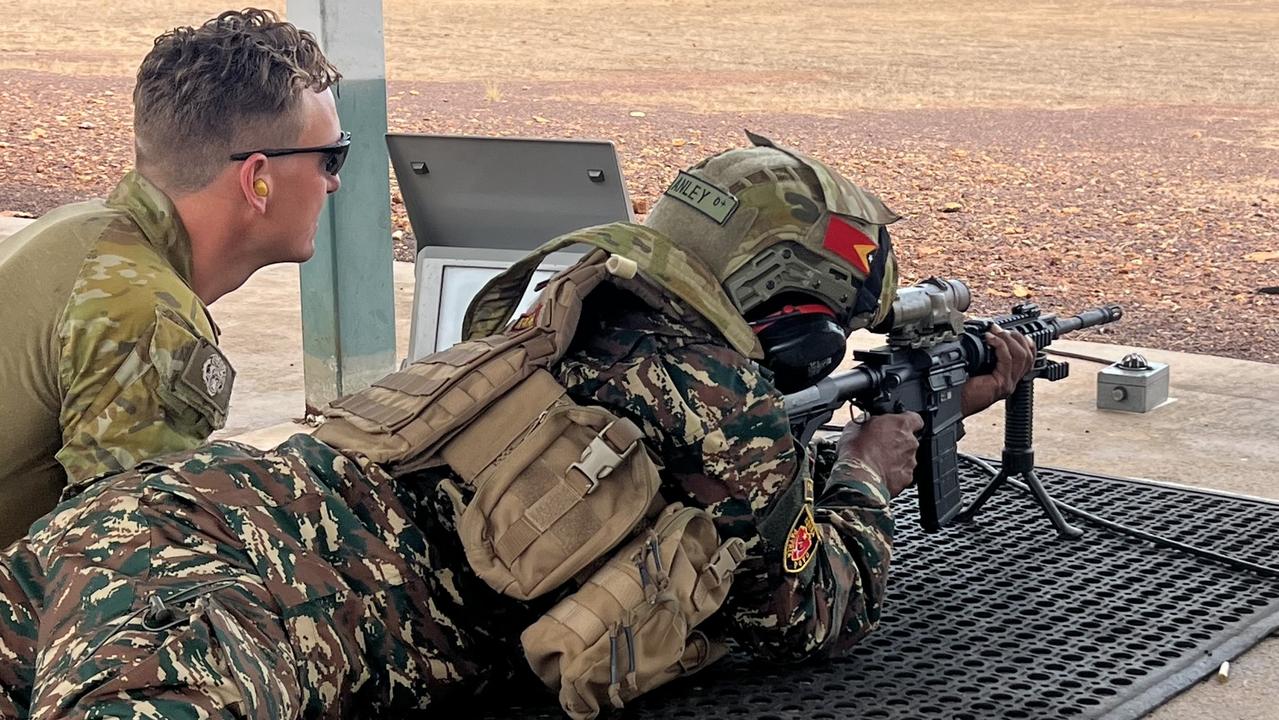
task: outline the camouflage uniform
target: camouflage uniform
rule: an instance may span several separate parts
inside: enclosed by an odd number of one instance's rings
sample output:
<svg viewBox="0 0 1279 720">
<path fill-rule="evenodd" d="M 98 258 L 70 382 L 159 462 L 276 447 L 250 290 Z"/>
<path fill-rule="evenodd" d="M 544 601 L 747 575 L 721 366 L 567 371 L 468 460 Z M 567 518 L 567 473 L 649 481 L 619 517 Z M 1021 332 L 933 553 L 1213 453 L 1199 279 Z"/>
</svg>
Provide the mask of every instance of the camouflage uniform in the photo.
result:
<svg viewBox="0 0 1279 720">
<path fill-rule="evenodd" d="M 452 576 L 453 561 L 438 556 L 395 493 L 396 485 L 375 467 L 361 468 L 329 447 L 301 434 L 265 454 L 232 442 L 217 442 L 199 450 L 144 462 L 128 473 L 101 480 L 34 525 L 28 537 L 9 548 L 0 563 L 0 717 L 85 717 L 193 717 L 258 718 L 400 716 L 479 685 L 492 642 L 480 627 L 465 630 L 449 619 L 462 618 L 462 597 L 482 603 L 486 596 Z"/>
<path fill-rule="evenodd" d="M 665 464 L 663 491 L 667 499 L 708 508 L 715 515 L 721 538 L 740 537 L 748 541 L 748 557 L 736 572 L 726 614 L 729 634 L 764 659 L 787 661 L 842 654 L 877 625 L 884 594 L 894 528 L 885 485 L 862 466 L 838 460 L 816 486 L 814 554 L 801 572 L 786 572 L 784 558 L 787 533 L 808 506 L 796 506 L 772 538 L 762 529 L 792 483 L 804 484 L 811 476 L 807 456 L 796 447 L 780 397 L 763 369 L 728 346 L 714 329 L 674 301 L 649 296 L 660 311 L 626 291 L 607 287 L 588 298 L 587 307 L 597 311 L 585 317 L 572 351 L 559 367 L 559 376 L 577 402 L 604 405 L 638 423 Z"/>
<path fill-rule="evenodd" d="M 521 603 L 495 593 L 468 568 L 439 479 L 452 475 L 446 466 L 392 478 L 376 465 L 358 466 L 312 438 L 298 437 L 262 456 L 229 442 L 144 464 L 131 473 L 99 482 L 36 526 L 29 540 L 10 550 L 0 582 L 11 610 L 0 609 L 0 657 L 18 657 L 8 703 L 20 714 L 29 701 L 37 718 L 105 714 L 277 717 L 377 716 L 428 707 L 508 674 L 522 663 L 517 633 L 558 598 Z M 713 513 L 721 536 L 746 539 L 748 555 L 738 570 L 720 628 L 766 659 L 795 660 L 843 653 L 876 625 L 884 595 L 893 531 L 887 490 L 875 473 L 854 459 L 824 458 L 829 475 L 813 479 L 811 458 L 794 444 L 780 397 L 767 372 L 704 315 L 640 277 L 611 279 L 586 299 L 574 343 L 554 371 L 577 403 L 603 405 L 637 423 L 664 464 L 664 499 L 703 506 Z M 180 610 L 173 618 L 150 606 L 154 595 Z"/>
<path fill-rule="evenodd" d="M 0 546 L 20 537 L 32 521 L 52 508 L 66 483 L 78 488 L 95 476 L 122 471 L 155 454 L 196 447 L 224 423 L 234 373 L 216 347 L 216 330 L 201 300 L 191 291 L 191 244 L 168 197 L 138 174 L 130 172 L 107 199 L 58 208 L 0 244 L 0 307 L 29 307 L 29 313 L 6 313 L 0 320 L 0 395 L 5 398 L 0 427 Z"/>
<path fill-rule="evenodd" d="M 143 463 L 129 473 L 101 480 L 43 520 L 0 561 L 0 682 L 0 716 L 65 717 L 97 716 L 318 717 L 379 716 L 429 707 L 480 687 L 482 678 L 507 677 L 520 654 L 517 635 L 550 602 L 523 604 L 496 594 L 468 569 L 444 499 L 434 492 L 439 471 L 392 479 L 372 465 L 363 468 L 310 437 L 298 436 L 265 454 L 228 442 Z M 557 370 L 577 401 L 604 404 L 638 422 L 666 462 L 666 498 L 704 505 L 716 514 L 722 535 L 748 538 L 752 552 L 737 574 L 726 620 L 730 633 L 766 658 L 786 660 L 841 653 L 876 625 L 883 596 L 893 528 L 885 489 L 877 478 L 846 462 L 835 462 L 816 502 L 817 550 L 805 573 L 785 573 L 779 543 L 761 538 L 756 528 L 785 488 L 808 477 L 808 463 L 794 446 L 778 395 L 759 368 L 729 347 L 714 330 L 668 300 L 660 313 L 624 289 L 598 289 L 573 349 Z M 173 618 L 147 614 L 153 596 L 175 611 Z"/>
</svg>

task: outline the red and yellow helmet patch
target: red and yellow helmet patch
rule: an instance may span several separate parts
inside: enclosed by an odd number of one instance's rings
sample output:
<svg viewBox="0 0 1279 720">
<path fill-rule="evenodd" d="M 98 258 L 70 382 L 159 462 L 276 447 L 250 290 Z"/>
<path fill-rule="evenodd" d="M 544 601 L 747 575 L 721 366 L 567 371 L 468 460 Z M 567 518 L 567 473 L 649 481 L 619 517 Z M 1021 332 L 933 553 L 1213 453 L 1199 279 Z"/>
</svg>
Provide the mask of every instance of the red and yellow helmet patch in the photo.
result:
<svg viewBox="0 0 1279 720">
<path fill-rule="evenodd" d="M 831 214 L 823 241 L 823 247 L 841 258 L 860 273 L 860 279 L 867 279 L 871 273 L 871 255 L 879 249 L 878 243 L 845 219 Z"/>
</svg>

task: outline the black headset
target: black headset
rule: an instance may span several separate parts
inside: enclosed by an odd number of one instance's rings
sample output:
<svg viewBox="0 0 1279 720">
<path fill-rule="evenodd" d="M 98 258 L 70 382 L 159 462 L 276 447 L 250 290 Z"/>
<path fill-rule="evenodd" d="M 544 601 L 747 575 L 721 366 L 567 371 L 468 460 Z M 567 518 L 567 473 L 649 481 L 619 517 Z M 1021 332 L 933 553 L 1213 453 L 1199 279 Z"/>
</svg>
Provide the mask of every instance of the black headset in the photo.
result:
<svg viewBox="0 0 1279 720">
<path fill-rule="evenodd" d="M 834 311 L 822 304 L 810 303 L 787 304 L 748 323 L 757 335 L 765 354 L 763 365 L 772 372 L 774 385 L 785 395 L 811 386 L 831 373 L 843 359 L 846 351 L 846 334 L 836 321 Z"/>
</svg>

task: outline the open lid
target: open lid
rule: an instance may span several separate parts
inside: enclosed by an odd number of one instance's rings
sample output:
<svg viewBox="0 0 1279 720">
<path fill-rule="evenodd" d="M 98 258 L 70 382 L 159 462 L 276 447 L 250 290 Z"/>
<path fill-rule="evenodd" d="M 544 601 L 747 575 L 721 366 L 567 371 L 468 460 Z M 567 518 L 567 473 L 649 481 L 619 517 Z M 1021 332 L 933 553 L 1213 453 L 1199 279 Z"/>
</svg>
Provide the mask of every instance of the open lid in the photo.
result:
<svg viewBox="0 0 1279 720">
<path fill-rule="evenodd" d="M 390 134 L 386 135 L 389 154 L 417 242 L 418 253 L 425 246 L 504 249 L 530 251 L 550 239 L 579 228 L 631 218 L 631 208 L 613 143 L 608 141 Z"/>
</svg>

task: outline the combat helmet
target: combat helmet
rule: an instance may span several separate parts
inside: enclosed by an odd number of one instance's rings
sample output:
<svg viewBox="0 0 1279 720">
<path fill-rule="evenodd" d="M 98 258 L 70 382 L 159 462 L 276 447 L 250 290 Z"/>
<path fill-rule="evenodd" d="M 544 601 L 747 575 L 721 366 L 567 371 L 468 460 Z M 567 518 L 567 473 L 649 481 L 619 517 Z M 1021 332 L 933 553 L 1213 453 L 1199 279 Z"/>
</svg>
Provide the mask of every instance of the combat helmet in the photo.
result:
<svg viewBox="0 0 1279 720">
<path fill-rule="evenodd" d="M 803 387 L 830 372 L 842 360 L 846 335 L 853 330 L 877 324 L 889 312 L 896 290 L 896 269 L 887 225 L 900 219 L 875 196 L 859 188 L 826 165 L 748 131 L 753 147 L 717 154 L 680 173 L 653 208 L 644 224 L 668 237 L 677 246 L 700 259 L 721 284 L 730 301 L 758 334 L 779 388 L 787 392 Z"/>
</svg>

